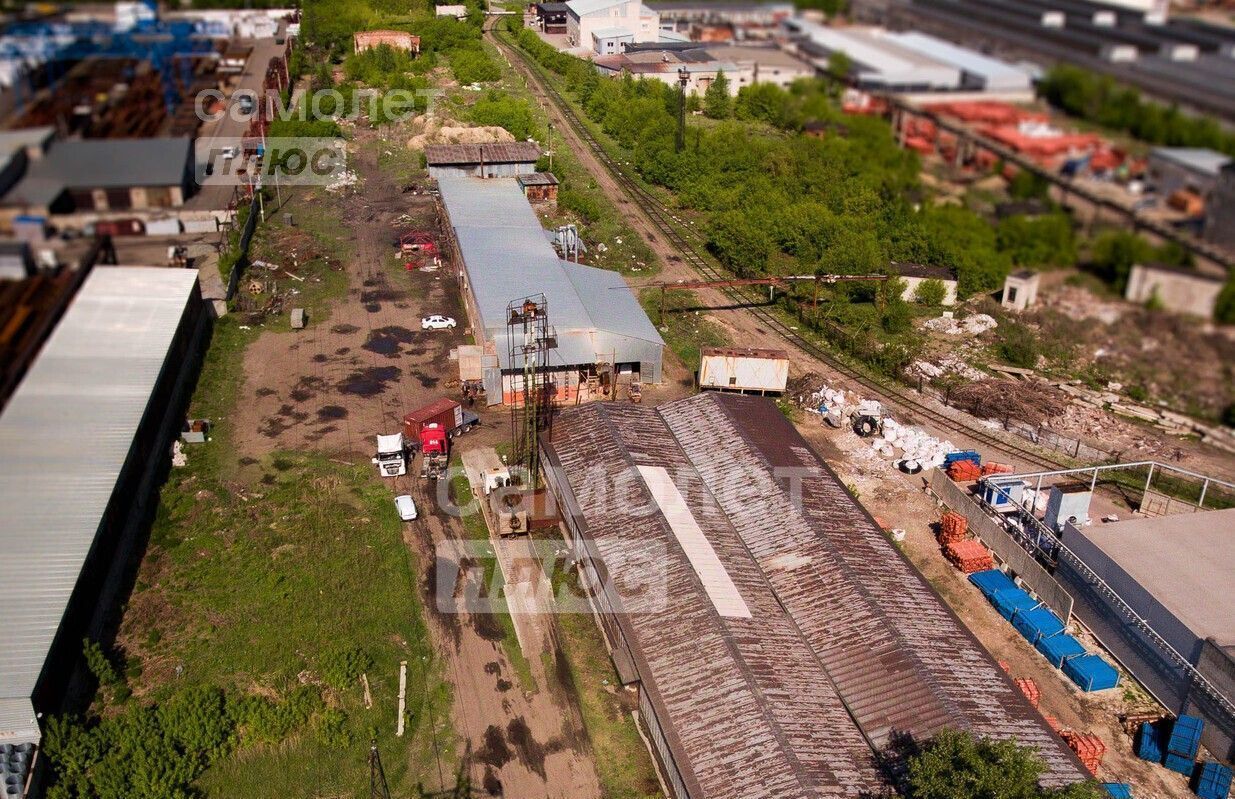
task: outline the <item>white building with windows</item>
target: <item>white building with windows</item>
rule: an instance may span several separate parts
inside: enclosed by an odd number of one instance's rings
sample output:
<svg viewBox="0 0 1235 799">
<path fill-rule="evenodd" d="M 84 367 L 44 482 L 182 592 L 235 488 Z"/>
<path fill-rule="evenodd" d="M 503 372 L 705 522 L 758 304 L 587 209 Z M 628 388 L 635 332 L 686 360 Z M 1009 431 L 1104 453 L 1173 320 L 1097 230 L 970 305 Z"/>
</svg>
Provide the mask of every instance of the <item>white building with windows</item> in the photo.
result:
<svg viewBox="0 0 1235 799">
<path fill-rule="evenodd" d="M 613 41 L 615 28 L 630 32 L 633 42 L 654 42 L 659 40 L 659 14 L 638 0 L 568 0 L 567 35 L 569 44 L 573 47 L 592 47 L 597 39 L 594 34 L 603 34 L 600 40 Z"/>
</svg>

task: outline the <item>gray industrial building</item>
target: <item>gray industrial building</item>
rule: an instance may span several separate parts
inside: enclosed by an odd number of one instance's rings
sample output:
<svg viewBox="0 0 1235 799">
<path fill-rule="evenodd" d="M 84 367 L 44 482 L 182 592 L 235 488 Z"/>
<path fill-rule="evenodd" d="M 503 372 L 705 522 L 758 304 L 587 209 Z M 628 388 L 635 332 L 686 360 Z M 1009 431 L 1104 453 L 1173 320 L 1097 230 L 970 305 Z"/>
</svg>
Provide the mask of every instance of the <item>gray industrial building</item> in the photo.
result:
<svg viewBox="0 0 1235 799">
<path fill-rule="evenodd" d="M 510 302 L 542 294 L 547 306 L 548 320 L 555 332 L 555 345 L 550 349 L 548 366 L 559 402 L 573 401 L 600 372 L 652 384 L 661 382 L 664 341 L 619 273 L 562 260 L 516 180 L 442 177 L 439 185 L 459 263 L 458 280 L 476 342 L 483 347 L 484 390 L 489 404 L 518 402 L 522 365 L 512 361 L 507 311 Z"/>
<path fill-rule="evenodd" d="M 497 142 L 480 144 L 432 144 L 425 147 L 426 162 L 430 177 L 436 179 L 451 177 L 512 177 L 534 173 L 541 154 L 540 146 L 533 142 Z"/>
<path fill-rule="evenodd" d="M 1229 599 L 1235 592 L 1235 508 L 1087 526 L 1065 525 L 1062 542 L 1185 660 L 1229 699 L 1235 698 L 1235 617 Z M 1075 599 L 1075 610 L 1106 647 L 1172 712 L 1201 715 L 1208 722 L 1202 741 L 1214 755 L 1228 762 L 1235 758 L 1235 717 L 1230 706 L 1198 688 L 1188 670 L 1149 638 L 1144 627 L 1121 610 L 1090 576 L 1082 575 L 1070 559 L 1061 559 L 1056 576 Z"/>
<path fill-rule="evenodd" d="M 1007 676 L 769 399 L 709 392 L 653 408 L 622 403 L 596 403 L 562 412 L 542 441 L 547 479 L 592 589 L 590 595 L 621 683 L 636 690 L 646 739 L 674 799 L 851 797 L 884 795 L 911 741 L 921 742 L 946 726 L 1036 747 L 1047 765 L 1042 783 L 1058 787 L 1089 776 Z"/>
<path fill-rule="evenodd" d="M 58 712 L 75 700 L 83 636 L 99 637 L 132 561 L 138 533 L 156 508 L 155 491 L 169 460 L 171 442 L 184 420 L 184 409 L 208 323 L 194 270 L 99 266 L 91 272 L 0 416 L 0 601 L 5 621 L 0 634 L 0 742 L 37 742 L 41 736 L 36 714 Z"/>
<path fill-rule="evenodd" d="M 1188 189 L 1206 197 L 1216 185 L 1222 168 L 1233 160 L 1229 156 L 1211 149 L 1178 147 L 1158 147 L 1151 150 L 1148 159 L 1148 172 L 1159 194 L 1164 196 L 1181 189 Z"/>
</svg>

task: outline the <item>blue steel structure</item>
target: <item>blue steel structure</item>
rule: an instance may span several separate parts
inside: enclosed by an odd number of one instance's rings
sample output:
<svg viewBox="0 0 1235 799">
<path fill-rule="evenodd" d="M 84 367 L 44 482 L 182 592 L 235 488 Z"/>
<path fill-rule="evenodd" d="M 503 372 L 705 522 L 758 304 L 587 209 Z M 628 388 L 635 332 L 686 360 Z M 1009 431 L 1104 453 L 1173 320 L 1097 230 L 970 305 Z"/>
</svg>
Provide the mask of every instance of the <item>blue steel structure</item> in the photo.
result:
<svg viewBox="0 0 1235 799">
<path fill-rule="evenodd" d="M 70 22 L 19 22 L 10 24 L 0 38 L 0 62 L 25 63 L 33 68 L 44 67 L 47 72 L 47 87 L 54 89 L 67 71 L 62 71 L 58 65 L 67 62 L 73 63 L 89 58 L 110 58 L 131 59 L 149 62 L 160 77 L 164 101 L 170 114 L 180 99 L 180 86 L 186 86 L 192 81 L 192 58 L 214 53 L 213 37 L 228 34 L 218 26 L 203 22 L 167 21 L 155 18 L 139 20 L 131 27 L 121 31 L 103 22 L 92 21 Z M 15 74 L 13 84 L 17 108 L 25 104 L 22 95 L 23 76 Z"/>
</svg>

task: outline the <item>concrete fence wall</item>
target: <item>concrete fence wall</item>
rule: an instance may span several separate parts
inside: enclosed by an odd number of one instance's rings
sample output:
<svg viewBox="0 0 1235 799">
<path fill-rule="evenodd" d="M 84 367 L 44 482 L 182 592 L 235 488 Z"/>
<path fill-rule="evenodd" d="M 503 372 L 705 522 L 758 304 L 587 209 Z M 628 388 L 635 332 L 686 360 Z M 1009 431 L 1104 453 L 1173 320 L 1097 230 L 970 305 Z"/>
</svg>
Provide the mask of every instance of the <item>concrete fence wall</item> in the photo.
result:
<svg viewBox="0 0 1235 799">
<path fill-rule="evenodd" d="M 983 508 L 941 470 L 935 469 L 930 478 L 930 489 L 946 506 L 966 517 L 970 530 L 1007 565 L 1014 574 L 1067 624 L 1070 620 L 1074 602 L 1072 596 L 1005 530 L 987 515 Z"/>
</svg>

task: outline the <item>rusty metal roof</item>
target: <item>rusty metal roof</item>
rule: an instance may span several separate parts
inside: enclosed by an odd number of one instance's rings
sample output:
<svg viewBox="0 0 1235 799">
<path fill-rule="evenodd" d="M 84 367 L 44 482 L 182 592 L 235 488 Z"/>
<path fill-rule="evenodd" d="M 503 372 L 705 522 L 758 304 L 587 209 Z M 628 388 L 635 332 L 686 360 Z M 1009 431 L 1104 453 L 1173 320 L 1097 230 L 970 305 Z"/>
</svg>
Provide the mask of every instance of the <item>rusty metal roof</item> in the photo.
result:
<svg viewBox="0 0 1235 799">
<path fill-rule="evenodd" d="M 431 144 L 425 146 L 426 163 L 433 165 L 478 164 L 482 162 L 490 164 L 499 163 L 532 163 L 540 158 L 540 146 L 533 142 L 499 142 L 478 144 Z"/>
<path fill-rule="evenodd" d="M 678 735 L 679 764 L 694 770 L 702 796 L 795 796 L 813 781 L 830 787 L 810 795 L 847 796 L 885 784 L 872 768 L 874 751 L 885 752 L 908 736 L 921 742 L 945 725 L 1037 748 L 1048 764 L 1043 783 L 1057 786 L 1085 778 L 1082 767 L 1005 674 L 771 402 L 762 398 L 708 393 L 655 408 L 599 403 L 562 413 L 546 446 L 548 464 L 563 468 L 557 483 L 571 491 L 563 506 L 579 508 L 576 520 L 607 564 L 619 595 L 627 578 L 620 567 L 635 547 L 652 544 L 668 548 L 667 613 L 632 613 L 620 617 L 637 660 L 641 680 Z M 665 467 L 752 613 L 751 620 L 720 617 L 640 475 L 640 465 Z M 765 774 L 787 770 L 796 780 L 774 790 L 736 783 L 744 768 Z M 708 649 L 716 635 L 732 646 Z M 798 727 L 815 730 L 815 736 L 789 734 Z"/>
</svg>

